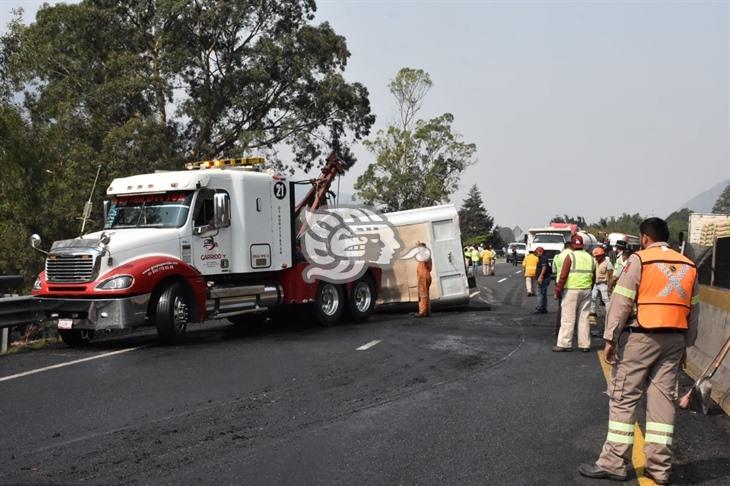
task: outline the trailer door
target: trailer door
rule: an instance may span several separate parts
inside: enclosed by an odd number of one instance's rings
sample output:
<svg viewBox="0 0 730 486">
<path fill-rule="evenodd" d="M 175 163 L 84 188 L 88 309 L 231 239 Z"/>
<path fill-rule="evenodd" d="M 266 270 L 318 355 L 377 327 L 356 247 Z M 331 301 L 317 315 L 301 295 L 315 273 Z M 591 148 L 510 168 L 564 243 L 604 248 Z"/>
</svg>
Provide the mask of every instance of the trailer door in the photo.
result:
<svg viewBox="0 0 730 486">
<path fill-rule="evenodd" d="M 440 301 L 465 301 L 468 297 L 468 285 L 461 247 L 461 237 L 458 223 L 452 219 L 432 222 L 433 238 L 433 260 L 440 293 Z"/>
</svg>

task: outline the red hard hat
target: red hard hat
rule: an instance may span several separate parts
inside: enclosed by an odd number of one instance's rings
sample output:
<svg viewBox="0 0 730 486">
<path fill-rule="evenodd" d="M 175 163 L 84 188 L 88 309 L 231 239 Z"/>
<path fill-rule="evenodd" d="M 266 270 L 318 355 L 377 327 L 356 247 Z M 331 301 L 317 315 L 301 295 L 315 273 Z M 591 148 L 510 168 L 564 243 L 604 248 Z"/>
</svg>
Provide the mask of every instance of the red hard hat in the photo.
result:
<svg viewBox="0 0 730 486">
<path fill-rule="evenodd" d="M 576 234 L 572 236 L 571 240 L 571 244 L 574 248 L 578 248 L 580 249 L 584 248 L 584 244 L 582 236 Z"/>
<path fill-rule="evenodd" d="M 592 252 L 593 256 L 597 257 L 606 255 L 605 254 L 605 250 L 601 247 L 596 247 Z"/>
<path fill-rule="evenodd" d="M 538 247 L 535 249 L 535 253 L 539 255 L 540 255 L 544 252 L 544 248 L 542 247 Z"/>
</svg>

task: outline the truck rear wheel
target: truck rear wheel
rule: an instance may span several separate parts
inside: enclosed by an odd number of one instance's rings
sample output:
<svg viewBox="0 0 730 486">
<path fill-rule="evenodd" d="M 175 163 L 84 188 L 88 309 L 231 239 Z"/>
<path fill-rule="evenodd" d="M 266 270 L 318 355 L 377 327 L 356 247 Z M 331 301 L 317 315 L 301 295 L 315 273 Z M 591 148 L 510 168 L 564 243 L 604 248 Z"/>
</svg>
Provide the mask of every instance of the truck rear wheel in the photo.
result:
<svg viewBox="0 0 730 486">
<path fill-rule="evenodd" d="M 344 311 L 345 302 L 344 293 L 342 287 L 328 282 L 321 282 L 317 290 L 314 306 L 315 316 L 318 322 L 324 325 L 334 325 L 340 322 Z"/>
<path fill-rule="evenodd" d="M 179 283 L 172 283 L 163 290 L 158 299 L 155 310 L 155 322 L 157 329 L 159 339 L 164 344 L 174 344 L 180 342 L 184 336 L 190 317 L 190 307 L 184 287 Z"/>
<path fill-rule="evenodd" d="M 376 298 L 375 285 L 370 276 L 365 276 L 353 284 L 352 289 L 352 293 L 347 303 L 348 313 L 351 319 L 356 322 L 362 322 L 368 319 L 374 310 Z"/>
<path fill-rule="evenodd" d="M 69 329 L 65 330 L 59 330 L 59 334 L 63 342 L 70 347 L 81 347 L 90 343 L 94 335 L 94 330 L 78 329 Z"/>
</svg>

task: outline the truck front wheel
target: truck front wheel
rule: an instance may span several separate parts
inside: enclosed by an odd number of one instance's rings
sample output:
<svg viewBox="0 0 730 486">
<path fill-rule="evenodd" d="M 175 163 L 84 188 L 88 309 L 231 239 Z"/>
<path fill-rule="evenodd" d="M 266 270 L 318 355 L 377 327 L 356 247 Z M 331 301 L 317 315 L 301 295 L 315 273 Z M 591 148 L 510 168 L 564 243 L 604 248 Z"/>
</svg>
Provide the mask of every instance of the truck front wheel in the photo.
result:
<svg viewBox="0 0 730 486">
<path fill-rule="evenodd" d="M 180 342 L 184 335 L 190 318 L 190 314 L 191 310 L 185 290 L 180 283 L 173 283 L 165 288 L 160 295 L 157 302 L 155 310 L 155 322 L 157 329 L 159 339 L 164 344 L 174 344 Z"/>
<path fill-rule="evenodd" d="M 318 322 L 324 325 L 335 325 L 341 320 L 344 310 L 345 301 L 342 287 L 328 282 L 321 282 L 317 290 L 314 306 L 315 315 Z"/>
<path fill-rule="evenodd" d="M 374 310 L 376 297 L 375 290 L 375 285 L 369 276 L 365 276 L 353 284 L 352 289 L 352 294 L 348 302 L 348 313 L 351 319 L 356 322 L 362 322 L 368 319 Z"/>
<path fill-rule="evenodd" d="M 90 343 L 94 335 L 94 330 L 78 329 L 69 329 L 65 330 L 59 330 L 59 334 L 63 342 L 70 347 L 81 347 Z"/>
</svg>

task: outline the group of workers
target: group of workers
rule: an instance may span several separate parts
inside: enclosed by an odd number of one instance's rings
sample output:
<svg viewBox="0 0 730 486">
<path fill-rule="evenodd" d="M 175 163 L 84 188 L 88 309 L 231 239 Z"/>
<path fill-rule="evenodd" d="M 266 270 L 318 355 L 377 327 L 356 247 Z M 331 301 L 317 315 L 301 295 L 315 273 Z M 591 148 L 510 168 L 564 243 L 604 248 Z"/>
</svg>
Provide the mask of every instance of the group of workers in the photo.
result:
<svg viewBox="0 0 730 486">
<path fill-rule="evenodd" d="M 607 305 L 604 332 L 604 359 L 613 367 L 608 387 L 609 405 L 608 435 L 595 463 L 579 465 L 579 474 L 590 478 L 626 481 L 632 454 L 636 417 L 636 406 L 646 392 L 646 425 L 644 437 L 645 476 L 658 484 L 669 484 L 670 479 L 678 372 L 686 354 L 686 348 L 693 345 L 697 334 L 699 300 L 696 267 L 692 260 L 668 245 L 669 231 L 666 222 L 659 218 L 649 218 L 640 224 L 641 251 L 633 252 L 620 240 L 614 249 L 607 245 L 594 248 L 590 254 L 585 249 L 581 235 L 574 235 L 561 253 L 555 257 L 551 270 L 545 269 L 540 248 L 525 266 L 537 279 L 542 291 L 545 275 L 552 270 L 556 281 L 555 296 L 560 303 L 560 326 L 554 352 L 571 352 L 576 322 L 578 327 L 578 348 L 586 353 L 591 349 L 589 319 L 596 314 L 598 298 Z"/>
<path fill-rule="evenodd" d="M 479 270 L 479 266 L 481 265 L 482 275 L 495 275 L 495 270 L 497 254 L 490 244 L 485 245 L 479 245 L 478 247 L 470 246 L 464 248 L 464 255 L 466 266 L 472 268 L 472 274 L 476 277 Z"/>
</svg>

